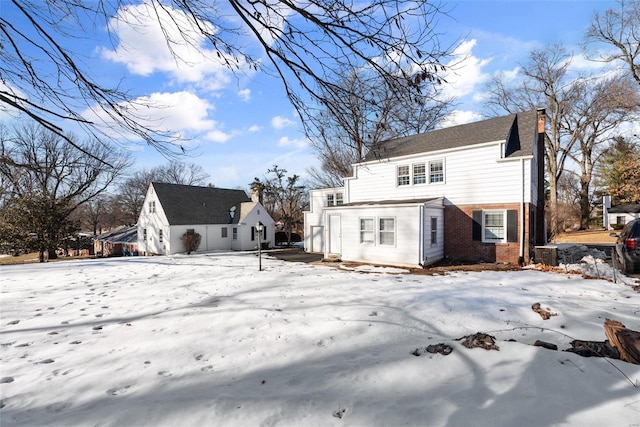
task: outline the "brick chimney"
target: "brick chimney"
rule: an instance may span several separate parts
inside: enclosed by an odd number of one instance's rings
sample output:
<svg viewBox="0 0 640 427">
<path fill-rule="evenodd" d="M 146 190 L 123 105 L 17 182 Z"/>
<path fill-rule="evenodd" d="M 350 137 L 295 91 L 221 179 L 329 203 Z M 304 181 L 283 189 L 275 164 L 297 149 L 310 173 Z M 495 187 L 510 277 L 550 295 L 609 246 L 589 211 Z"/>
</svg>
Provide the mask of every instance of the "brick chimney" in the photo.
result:
<svg viewBox="0 0 640 427">
<path fill-rule="evenodd" d="M 538 129 L 538 133 L 540 134 L 545 132 L 546 124 L 546 110 L 543 108 L 538 108 L 537 111 Z"/>
<path fill-rule="evenodd" d="M 262 204 L 263 200 L 263 193 L 261 190 L 257 190 L 253 189 L 251 193 L 251 198 L 252 202 L 256 202 Z"/>
</svg>

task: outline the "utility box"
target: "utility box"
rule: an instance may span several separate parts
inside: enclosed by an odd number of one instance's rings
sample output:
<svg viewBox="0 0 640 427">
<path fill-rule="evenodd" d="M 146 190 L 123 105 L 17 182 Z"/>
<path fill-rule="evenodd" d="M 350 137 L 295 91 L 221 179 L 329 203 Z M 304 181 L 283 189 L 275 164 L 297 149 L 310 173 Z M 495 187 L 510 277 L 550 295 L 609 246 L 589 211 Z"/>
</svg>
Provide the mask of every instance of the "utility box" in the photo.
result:
<svg viewBox="0 0 640 427">
<path fill-rule="evenodd" d="M 551 266 L 558 266 L 558 247 L 551 245 L 547 245 L 545 246 L 535 246 L 535 262 L 539 264 L 543 264 Z"/>
</svg>

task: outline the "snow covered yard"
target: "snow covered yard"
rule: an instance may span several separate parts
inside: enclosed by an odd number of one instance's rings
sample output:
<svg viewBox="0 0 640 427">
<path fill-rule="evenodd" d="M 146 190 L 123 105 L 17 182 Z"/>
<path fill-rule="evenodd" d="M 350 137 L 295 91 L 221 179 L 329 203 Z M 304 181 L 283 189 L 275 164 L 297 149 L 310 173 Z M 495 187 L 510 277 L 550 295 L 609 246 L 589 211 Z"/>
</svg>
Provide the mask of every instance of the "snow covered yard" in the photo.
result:
<svg viewBox="0 0 640 427">
<path fill-rule="evenodd" d="M 327 266 L 290 263 L 266 257 L 259 273 L 255 254 L 220 253 L 190 256 L 118 258 L 2 267 L 0 303 L 0 426 L 398 426 L 640 426 L 640 370 L 639 366 L 615 360 L 592 358 L 531 346 L 538 338 L 566 349 L 572 339 L 604 341 L 603 323 L 606 317 L 617 319 L 633 330 L 640 330 L 640 295 L 628 286 L 574 275 L 529 270 L 512 272 L 455 272 L 440 276 L 402 274 L 401 270 L 376 269 L 343 271 Z M 480 331 L 497 338 L 499 351 L 465 348 L 455 339 Z M 412 355 L 416 349 L 443 342 L 453 347 L 453 353 Z M 530 308 L 536 301 L 558 315 L 545 321 Z"/>
</svg>

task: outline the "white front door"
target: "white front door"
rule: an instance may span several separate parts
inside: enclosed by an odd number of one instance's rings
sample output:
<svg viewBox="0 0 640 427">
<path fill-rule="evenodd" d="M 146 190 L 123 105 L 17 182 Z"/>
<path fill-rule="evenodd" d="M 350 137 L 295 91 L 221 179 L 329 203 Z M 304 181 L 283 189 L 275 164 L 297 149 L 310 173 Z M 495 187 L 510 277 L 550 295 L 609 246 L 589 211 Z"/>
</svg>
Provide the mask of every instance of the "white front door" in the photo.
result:
<svg viewBox="0 0 640 427">
<path fill-rule="evenodd" d="M 328 215 L 328 223 L 329 227 L 328 236 L 329 241 L 328 244 L 329 254 L 341 254 L 341 219 L 340 215 Z"/>
</svg>

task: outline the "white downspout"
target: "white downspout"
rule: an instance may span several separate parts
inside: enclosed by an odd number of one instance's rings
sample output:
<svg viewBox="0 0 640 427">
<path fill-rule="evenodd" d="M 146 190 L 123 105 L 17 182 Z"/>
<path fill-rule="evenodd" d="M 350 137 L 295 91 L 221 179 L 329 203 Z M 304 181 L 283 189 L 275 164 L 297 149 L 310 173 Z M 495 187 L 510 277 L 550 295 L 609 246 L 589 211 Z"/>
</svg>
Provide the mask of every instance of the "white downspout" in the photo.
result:
<svg viewBox="0 0 640 427">
<path fill-rule="evenodd" d="M 525 232 L 524 228 L 525 222 L 525 214 L 524 210 L 525 198 L 525 163 L 523 158 L 520 159 L 521 167 L 521 189 L 520 212 L 520 237 L 519 260 L 524 261 L 524 242 Z"/>
<path fill-rule="evenodd" d="M 424 268 L 424 253 L 425 237 L 424 233 L 425 229 L 424 213 L 425 209 L 424 204 L 420 204 L 419 211 L 420 216 L 419 221 L 419 231 L 418 236 L 419 234 L 419 260 L 418 264 Z"/>
</svg>

